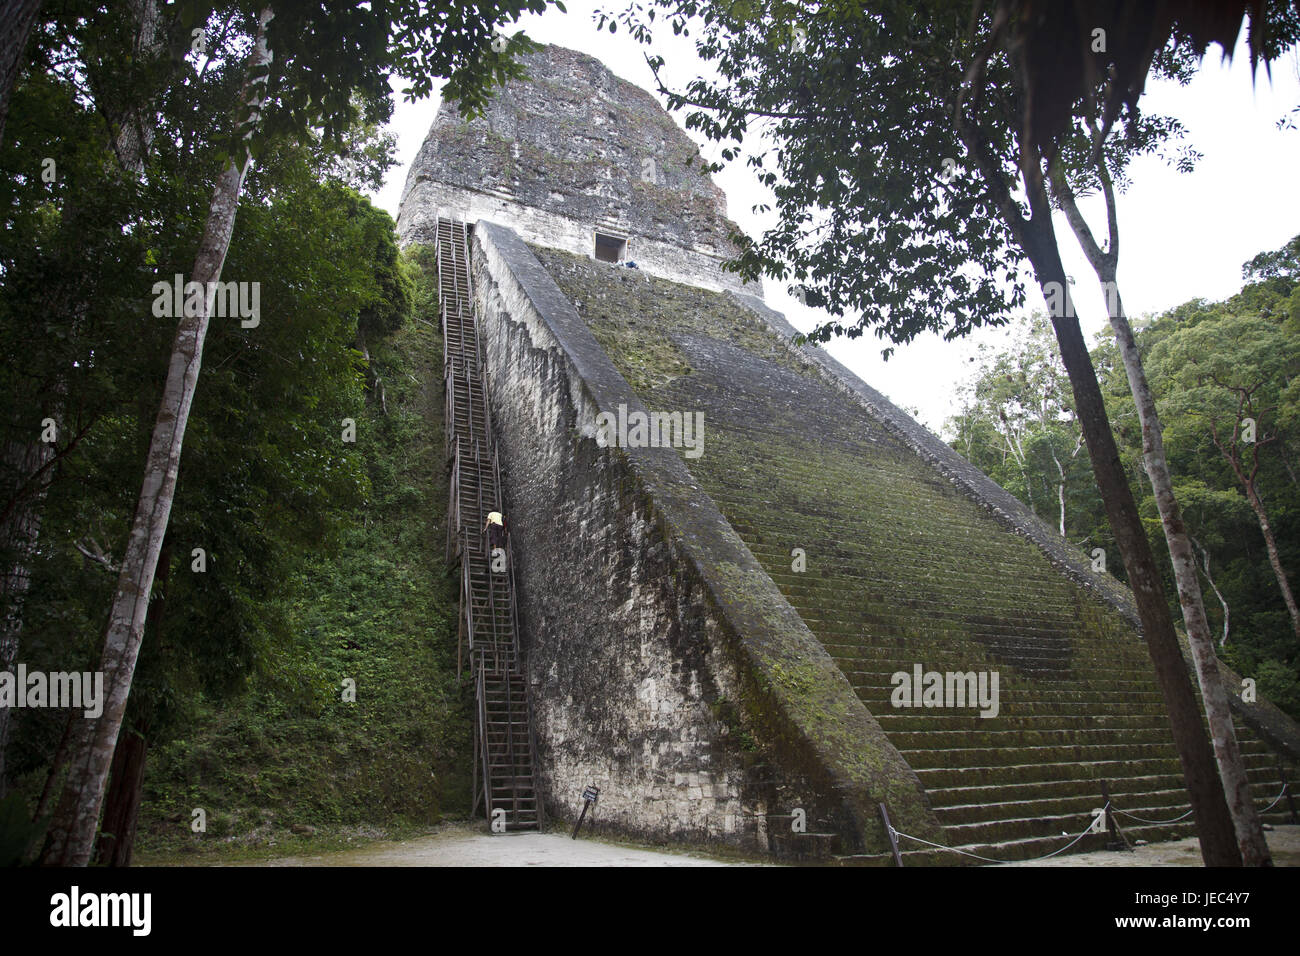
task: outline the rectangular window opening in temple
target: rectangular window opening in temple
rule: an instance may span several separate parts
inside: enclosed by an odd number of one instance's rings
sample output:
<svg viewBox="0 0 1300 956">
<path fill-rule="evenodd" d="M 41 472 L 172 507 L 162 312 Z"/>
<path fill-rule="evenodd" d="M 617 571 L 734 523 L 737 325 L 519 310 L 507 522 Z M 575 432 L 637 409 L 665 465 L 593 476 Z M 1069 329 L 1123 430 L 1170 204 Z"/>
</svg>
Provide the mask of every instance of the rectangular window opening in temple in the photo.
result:
<svg viewBox="0 0 1300 956">
<path fill-rule="evenodd" d="M 611 262 L 620 262 L 626 257 L 627 247 L 627 239 L 612 235 L 596 232 L 595 237 L 595 258 L 602 261 Z"/>
</svg>

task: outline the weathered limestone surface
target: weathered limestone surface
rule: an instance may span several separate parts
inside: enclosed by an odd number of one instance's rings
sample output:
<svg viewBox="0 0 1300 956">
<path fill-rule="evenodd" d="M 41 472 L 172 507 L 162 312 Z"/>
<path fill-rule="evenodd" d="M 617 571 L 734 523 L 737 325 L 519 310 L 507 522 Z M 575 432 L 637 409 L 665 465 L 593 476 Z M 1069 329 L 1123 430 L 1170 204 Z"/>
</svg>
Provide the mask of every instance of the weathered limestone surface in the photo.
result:
<svg viewBox="0 0 1300 956">
<path fill-rule="evenodd" d="M 599 819 L 627 833 L 765 847 L 790 830 L 788 815 L 801 807 L 812 830 L 838 834 L 841 849 L 879 852 L 887 848 L 874 804 L 887 799 L 901 827 L 936 838 L 938 830 L 916 779 L 837 667 L 670 448 L 599 448 L 589 425 L 601 411 L 645 408 L 532 252 L 509 230 L 482 221 L 475 229 L 472 257 L 491 398 L 513 532 L 539 748 L 548 812 L 563 819 L 575 817 L 584 785 L 601 786 Z"/>
<path fill-rule="evenodd" d="M 695 145 L 646 91 L 618 78 L 592 57 L 552 45 L 523 59 L 531 81 L 508 83 L 491 102 L 484 117 L 466 123 L 451 103 L 443 103 L 408 175 L 397 225 L 402 242 L 431 242 L 435 220 L 441 210 L 471 223 L 481 218 L 510 224 L 525 240 L 590 256 L 597 228 L 629 238 L 628 257 L 649 273 L 712 288 L 743 290 L 735 276 L 721 272 L 721 262 L 732 255 L 724 193 L 708 178 Z M 761 296 L 757 284 L 744 287 Z"/>
<path fill-rule="evenodd" d="M 791 347 L 792 330 L 779 315 L 737 297 L 634 274 L 559 251 L 539 248 L 534 252 L 651 412 L 705 415 L 704 454 L 683 461 L 841 670 L 922 781 L 949 843 L 995 859 L 1027 858 L 1056 850 L 1087 825 L 1105 778 L 1120 807 L 1148 820 L 1173 820 L 1186 798 L 1160 695 L 1125 593 L 1088 572 L 1087 562 L 999 488 L 873 390 L 816 350 Z M 1000 675 L 998 713 L 981 716 L 973 707 L 906 709 L 893 706 L 891 676 L 919 666 L 928 671 Z M 1280 783 L 1266 745 L 1242 728 L 1243 748 L 1260 803 L 1276 797 Z M 1160 840 L 1180 833 L 1176 826 L 1144 825 L 1137 835 Z M 797 548 L 807 567 L 793 566 Z"/>
</svg>

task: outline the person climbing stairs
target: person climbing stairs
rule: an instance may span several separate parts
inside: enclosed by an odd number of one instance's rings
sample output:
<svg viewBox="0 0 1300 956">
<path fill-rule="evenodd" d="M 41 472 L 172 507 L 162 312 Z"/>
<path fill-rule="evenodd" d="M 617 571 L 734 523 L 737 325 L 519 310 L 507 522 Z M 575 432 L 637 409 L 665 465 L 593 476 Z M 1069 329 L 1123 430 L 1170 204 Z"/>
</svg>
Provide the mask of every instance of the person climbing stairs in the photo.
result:
<svg viewBox="0 0 1300 956">
<path fill-rule="evenodd" d="M 519 632 L 509 534 L 503 524 L 500 473 L 483 373 L 482 353 L 475 324 L 468 255 L 468 233 L 465 224 L 441 217 L 437 222 L 436 243 L 444 348 L 448 456 L 452 465 L 449 510 L 449 558 L 459 558 L 461 566 L 460 628 L 469 650 L 470 674 L 475 686 L 474 779 L 473 815 L 481 807 L 494 832 L 541 829 L 544 811 L 536 782 L 536 761 L 529 690 L 519 646 Z M 493 550 L 504 551 L 505 567 L 493 566 Z M 491 538 L 483 533 L 491 525 Z"/>
</svg>

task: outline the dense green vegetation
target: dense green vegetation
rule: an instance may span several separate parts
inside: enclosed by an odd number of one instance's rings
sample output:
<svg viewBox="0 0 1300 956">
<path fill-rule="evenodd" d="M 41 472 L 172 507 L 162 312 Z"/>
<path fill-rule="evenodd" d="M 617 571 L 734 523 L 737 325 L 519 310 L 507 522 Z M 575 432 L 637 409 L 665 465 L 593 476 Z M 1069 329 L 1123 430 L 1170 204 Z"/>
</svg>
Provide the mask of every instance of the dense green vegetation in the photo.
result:
<svg viewBox="0 0 1300 956">
<path fill-rule="evenodd" d="M 348 339 L 334 345 L 344 362 L 330 378 L 346 395 L 298 445 L 281 437 L 307 430 L 300 418 L 286 424 L 259 403 L 222 405 L 220 372 L 208 384 L 219 414 L 197 411 L 172 530 L 184 546 L 171 548 L 164 575 L 167 614 L 149 634 L 131 710 L 132 733 L 145 733 L 149 749 L 138 844 L 146 852 L 268 846 L 301 841 L 304 826 L 330 836 L 399 832 L 468 813 L 470 718 L 456 678 L 455 590 L 444 561 L 446 481 L 442 444 L 441 343 L 436 310 L 436 280 L 428 253 L 416 248 L 392 264 L 406 290 L 398 331 L 370 341 L 364 375 Z M 66 667 L 70 653 L 90 654 L 112 575 L 77 551 L 75 515 L 95 514 L 99 530 L 126 514 L 86 490 L 113 487 L 96 473 L 109 450 L 127 457 L 139 446 L 85 441 L 83 457 L 69 461 L 87 480 L 55 482 L 47 498 L 46 546 L 33 574 L 41 599 L 27 616 L 28 666 Z M 17 790 L 30 809 L 43 785 L 65 716 L 56 711 L 24 711 L 10 754 Z M 339 450 L 339 481 L 295 485 L 294 450 L 306 455 L 312 447 Z M 196 540 L 208 546 L 208 571 L 193 574 L 188 544 Z M 343 411 L 356 417 L 356 444 L 341 442 L 337 424 Z M 207 832 L 191 832 L 192 812 L 205 810 Z M 301 370 L 329 362 L 324 342 L 317 344 L 321 361 L 296 364 Z M 296 335 L 308 333 L 307 315 L 297 312 Z M 275 533 L 277 514 L 297 531 Z M 390 245 L 392 222 L 377 213 Z M 119 429 L 140 431 L 140 423 L 124 419 Z M 327 397 L 326 383 L 315 382 L 317 400 Z M 355 701 L 345 699 L 348 679 L 355 682 Z"/>
<path fill-rule="evenodd" d="M 229 701 L 199 699 L 185 733 L 162 748 L 146 782 L 147 848 L 206 848 L 223 842 L 262 844 L 296 838 L 284 832 L 292 825 L 361 833 L 437 822 L 444 814 L 463 815 L 468 812 L 470 719 L 456 679 L 455 590 L 444 561 L 446 481 L 442 450 L 441 346 L 432 288 L 421 284 L 415 319 L 371 353 L 371 365 L 385 398 L 371 400 L 357 422 L 357 452 L 364 465 L 369 491 L 365 501 L 338 514 L 343 529 L 335 549 L 308 556 L 281 601 L 291 637 L 279 670 L 255 676 L 246 694 Z M 190 813 L 197 806 L 208 810 L 208 834 L 190 833 Z M 355 680 L 355 702 L 344 701 L 344 680 Z"/>
<path fill-rule="evenodd" d="M 533 46 L 522 34 L 498 45 L 498 28 L 547 0 L 329 6 L 199 2 L 104 4 L 75 1 L 35 9 L 17 37 L 22 55 L 3 78 L 0 205 L 0 346 L 10 358 L 0 369 L 0 668 L 102 673 L 104 711 L 88 721 L 59 708 L 0 709 L 0 800 L 0 860 L 39 848 L 46 864 L 129 863 L 149 750 L 164 759 L 151 775 L 149 820 L 202 805 L 218 833 L 246 825 L 246 810 L 274 805 L 288 821 L 430 820 L 458 802 L 459 697 L 443 643 L 451 613 L 438 559 L 441 449 L 427 417 L 437 418 L 436 334 L 423 267 L 400 259 L 391 218 L 362 198 L 392 166 L 393 137 L 383 132 L 396 79 L 410 96 L 427 95 L 441 78 L 464 113 L 480 109 L 496 83 L 521 73 L 515 56 Z M 340 699 L 342 681 L 355 681 L 356 702 Z"/>
<path fill-rule="evenodd" d="M 1138 325 L 1137 341 L 1164 423 L 1165 441 L 1175 486 L 1198 557 L 1207 610 L 1220 642 L 1219 653 L 1244 675 L 1256 677 L 1261 694 L 1300 718 L 1300 641 L 1286 607 L 1259 516 L 1250 503 L 1243 478 L 1250 479 L 1276 545 L 1278 562 L 1290 585 L 1300 564 L 1300 287 L 1300 240 L 1299 236 L 1280 249 L 1259 254 L 1243 267 L 1248 282 L 1239 293 L 1221 302 L 1192 301 Z M 1078 545 L 1115 552 L 1098 490 L 1078 448 L 1079 427 L 1072 412 L 1069 392 L 1045 322 L 1037 318 L 1024 323 L 1010 349 L 985 355 L 979 371 L 964 388 L 964 409 L 947 424 L 952 445 L 1055 527 L 1060 520 L 1063 491 L 1065 536 Z M 1128 384 L 1108 329 L 1092 349 L 1123 460 L 1154 550 L 1164 554 L 1163 536 L 1150 487 L 1142 470 L 1141 434 Z M 1253 442 L 1241 425 L 1248 417 L 1256 423 Z M 1122 578 L 1123 564 L 1110 560 L 1106 569 Z M 1176 601 L 1169 567 L 1166 592 Z"/>
</svg>

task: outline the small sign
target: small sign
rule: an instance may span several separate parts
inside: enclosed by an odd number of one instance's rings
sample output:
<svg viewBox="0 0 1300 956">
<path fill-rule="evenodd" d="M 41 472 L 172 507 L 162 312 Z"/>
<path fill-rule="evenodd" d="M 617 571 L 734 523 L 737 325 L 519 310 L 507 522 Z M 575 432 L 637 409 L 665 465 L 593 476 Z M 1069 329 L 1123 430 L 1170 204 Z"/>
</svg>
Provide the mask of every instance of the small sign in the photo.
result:
<svg viewBox="0 0 1300 956">
<path fill-rule="evenodd" d="M 582 795 L 584 802 L 581 812 L 573 830 L 572 839 L 576 840 L 589 809 L 597 801 L 599 794 L 599 788 L 595 786 L 587 786 L 583 791 Z"/>
</svg>

